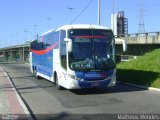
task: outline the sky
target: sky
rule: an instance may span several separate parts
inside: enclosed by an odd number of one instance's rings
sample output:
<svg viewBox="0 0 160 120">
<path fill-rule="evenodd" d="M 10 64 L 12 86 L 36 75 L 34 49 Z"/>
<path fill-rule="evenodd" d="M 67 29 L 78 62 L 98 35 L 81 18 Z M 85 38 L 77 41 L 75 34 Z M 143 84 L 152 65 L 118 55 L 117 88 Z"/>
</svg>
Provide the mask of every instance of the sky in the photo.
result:
<svg viewBox="0 0 160 120">
<path fill-rule="evenodd" d="M 34 39 L 37 33 L 40 35 L 50 29 L 56 29 L 61 26 L 71 23 L 71 19 L 75 21 L 71 24 L 97 24 L 97 18 L 98 0 L 0 0 L 0 48 L 21 44 L 28 40 Z M 143 6 L 143 14 L 145 29 L 146 32 L 155 32 L 160 31 L 160 16 L 159 14 L 160 0 L 99 0 L 101 1 L 101 26 L 111 27 L 111 15 L 113 12 L 113 1 L 114 1 L 114 10 L 116 14 L 119 11 L 124 11 L 126 19 L 128 17 L 128 33 L 137 33 L 140 20 L 140 10 Z M 69 8 L 73 8 L 72 12 Z"/>
</svg>

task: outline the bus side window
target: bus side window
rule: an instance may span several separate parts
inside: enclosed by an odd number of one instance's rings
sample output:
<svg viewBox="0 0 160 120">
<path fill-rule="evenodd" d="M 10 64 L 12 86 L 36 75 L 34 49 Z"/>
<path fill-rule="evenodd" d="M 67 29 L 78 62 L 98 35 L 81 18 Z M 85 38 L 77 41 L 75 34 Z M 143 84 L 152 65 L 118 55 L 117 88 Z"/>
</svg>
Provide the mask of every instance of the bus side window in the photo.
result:
<svg viewBox="0 0 160 120">
<path fill-rule="evenodd" d="M 64 39 L 66 36 L 66 32 L 63 30 L 62 29 L 60 36 L 60 52 L 61 64 L 63 68 L 67 69 L 67 62 L 66 59 L 67 61 L 66 54 L 66 41 L 65 43 Z"/>
<path fill-rule="evenodd" d="M 31 49 L 34 50 L 34 45 L 35 44 L 31 43 Z"/>
<path fill-rule="evenodd" d="M 55 32 L 54 35 L 54 39 L 53 44 L 57 43 L 59 40 L 59 36 L 60 32 L 58 31 L 59 32 Z M 60 48 L 59 47 L 58 44 L 55 48 L 56 49 Z"/>
<path fill-rule="evenodd" d="M 36 50 L 37 42 L 37 40 L 35 40 L 31 42 L 31 48 L 32 50 Z"/>
<path fill-rule="evenodd" d="M 48 48 L 52 45 L 50 43 L 51 39 L 49 34 L 48 36 L 45 37 L 45 44 L 46 42 L 45 47 Z"/>
</svg>

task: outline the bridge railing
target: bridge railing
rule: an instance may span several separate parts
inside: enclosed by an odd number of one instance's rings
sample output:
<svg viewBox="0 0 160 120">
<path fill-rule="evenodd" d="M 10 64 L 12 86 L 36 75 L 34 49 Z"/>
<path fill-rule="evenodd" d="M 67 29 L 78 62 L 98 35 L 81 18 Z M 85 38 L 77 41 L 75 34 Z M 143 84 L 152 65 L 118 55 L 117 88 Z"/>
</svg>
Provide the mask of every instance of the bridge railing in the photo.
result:
<svg viewBox="0 0 160 120">
<path fill-rule="evenodd" d="M 116 36 L 127 41 L 128 44 L 160 44 L 160 32 L 151 32 L 147 33 L 140 33 L 132 34 L 122 35 Z M 118 42 L 117 43 L 118 45 Z"/>
</svg>

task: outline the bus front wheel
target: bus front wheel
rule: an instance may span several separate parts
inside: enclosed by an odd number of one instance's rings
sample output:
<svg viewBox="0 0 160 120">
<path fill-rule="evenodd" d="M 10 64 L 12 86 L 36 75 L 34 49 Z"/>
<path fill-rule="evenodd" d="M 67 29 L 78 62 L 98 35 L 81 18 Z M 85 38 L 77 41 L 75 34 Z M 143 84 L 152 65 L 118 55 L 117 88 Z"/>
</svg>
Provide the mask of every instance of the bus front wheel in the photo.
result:
<svg viewBox="0 0 160 120">
<path fill-rule="evenodd" d="M 63 87 L 59 85 L 58 80 L 57 74 L 55 72 L 54 78 L 55 84 L 58 90 L 62 90 L 63 88 Z"/>
</svg>

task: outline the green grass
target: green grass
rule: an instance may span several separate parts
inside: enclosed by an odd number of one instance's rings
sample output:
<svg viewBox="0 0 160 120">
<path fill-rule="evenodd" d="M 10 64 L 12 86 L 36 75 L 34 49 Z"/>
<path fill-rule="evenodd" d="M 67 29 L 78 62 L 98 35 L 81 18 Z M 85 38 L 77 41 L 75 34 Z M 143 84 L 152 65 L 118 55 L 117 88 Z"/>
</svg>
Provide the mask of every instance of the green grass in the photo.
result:
<svg viewBox="0 0 160 120">
<path fill-rule="evenodd" d="M 147 53 L 143 56 L 137 58 L 137 59 L 127 62 L 122 62 L 117 65 L 117 80 L 122 82 L 126 82 L 140 85 L 152 87 L 160 88 L 160 49 L 155 49 L 154 51 Z"/>
</svg>

